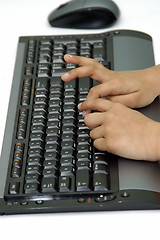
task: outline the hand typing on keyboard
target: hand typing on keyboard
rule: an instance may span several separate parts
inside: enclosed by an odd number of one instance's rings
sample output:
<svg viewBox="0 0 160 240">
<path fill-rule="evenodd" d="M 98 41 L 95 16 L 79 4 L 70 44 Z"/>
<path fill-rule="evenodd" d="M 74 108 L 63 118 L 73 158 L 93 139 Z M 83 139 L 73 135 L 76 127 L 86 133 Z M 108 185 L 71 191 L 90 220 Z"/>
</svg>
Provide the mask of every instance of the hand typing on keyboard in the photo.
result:
<svg viewBox="0 0 160 240">
<path fill-rule="evenodd" d="M 76 56 L 66 55 L 64 58 L 66 62 L 79 65 L 80 67 L 72 70 L 66 74 L 62 75 L 62 80 L 69 81 L 77 77 L 80 78 L 88 76 L 97 81 L 101 83 L 91 89 L 87 97 L 87 100 L 95 99 L 100 98 L 106 98 L 114 102 L 118 102 L 132 108 L 137 108 L 145 106 L 151 103 L 160 92 L 160 78 L 159 80 L 160 65 L 155 66 L 147 69 L 134 71 L 122 71 L 120 72 L 112 71 L 106 68 L 94 59 Z"/>
<path fill-rule="evenodd" d="M 91 129 L 90 134 L 91 137 L 94 141 L 94 146 L 100 150 L 107 151 L 120 156 L 128 158 L 144 160 L 156 161 L 160 159 L 159 146 L 159 140 L 160 132 L 159 123 L 156 122 L 146 117 L 140 113 L 127 107 L 141 107 L 150 104 L 160 92 L 160 86 L 158 77 L 159 75 L 160 67 L 157 66 L 143 70 L 132 71 L 116 72 L 104 68 L 101 64 L 94 60 L 81 57 L 65 55 L 65 61 L 70 63 L 79 65 L 80 67 L 72 70 L 66 74 L 62 76 L 62 80 L 69 81 L 75 78 L 79 78 L 89 76 L 93 79 L 102 83 L 92 88 L 91 89 L 85 101 L 78 106 L 79 110 L 83 111 L 85 124 Z M 100 112 L 91 113 L 92 109 Z"/>
</svg>

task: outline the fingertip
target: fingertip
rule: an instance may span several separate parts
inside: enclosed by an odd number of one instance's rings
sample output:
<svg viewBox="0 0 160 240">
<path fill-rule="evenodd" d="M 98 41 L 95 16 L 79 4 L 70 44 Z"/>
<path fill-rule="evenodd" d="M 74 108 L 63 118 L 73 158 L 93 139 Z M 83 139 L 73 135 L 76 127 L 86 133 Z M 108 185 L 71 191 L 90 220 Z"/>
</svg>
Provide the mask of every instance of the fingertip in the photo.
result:
<svg viewBox="0 0 160 240">
<path fill-rule="evenodd" d="M 65 60 L 73 58 L 73 55 L 67 54 L 65 54 L 64 57 Z"/>
<path fill-rule="evenodd" d="M 79 103 L 78 105 L 78 109 L 81 110 L 82 108 L 82 103 Z"/>
<path fill-rule="evenodd" d="M 93 143 L 94 147 L 101 151 L 106 151 L 105 139 L 103 138 L 98 138 L 94 140 Z"/>
<path fill-rule="evenodd" d="M 61 79 L 64 81 L 69 81 L 69 73 L 68 72 L 64 74 L 61 76 Z"/>
</svg>

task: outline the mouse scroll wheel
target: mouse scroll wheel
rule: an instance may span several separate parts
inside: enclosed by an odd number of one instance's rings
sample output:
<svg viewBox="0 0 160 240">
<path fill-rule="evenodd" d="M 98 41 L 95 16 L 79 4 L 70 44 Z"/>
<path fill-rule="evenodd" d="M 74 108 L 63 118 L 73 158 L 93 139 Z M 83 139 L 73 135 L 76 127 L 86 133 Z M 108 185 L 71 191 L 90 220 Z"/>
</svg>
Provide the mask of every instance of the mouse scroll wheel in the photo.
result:
<svg viewBox="0 0 160 240">
<path fill-rule="evenodd" d="M 68 4 L 66 2 L 65 4 L 61 4 L 57 9 L 59 9 L 65 6 L 66 5 Z"/>
</svg>

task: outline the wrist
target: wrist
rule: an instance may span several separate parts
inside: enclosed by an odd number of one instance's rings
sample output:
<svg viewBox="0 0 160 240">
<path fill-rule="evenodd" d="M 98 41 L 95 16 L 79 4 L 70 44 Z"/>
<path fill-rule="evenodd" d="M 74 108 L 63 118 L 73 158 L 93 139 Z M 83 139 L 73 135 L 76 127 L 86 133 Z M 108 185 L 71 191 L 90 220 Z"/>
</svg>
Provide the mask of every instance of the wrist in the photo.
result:
<svg viewBox="0 0 160 240">
<path fill-rule="evenodd" d="M 147 78 L 148 78 L 151 83 L 151 86 L 154 86 L 152 87 L 155 92 L 155 94 L 157 97 L 160 93 L 160 65 L 155 65 L 157 66 L 154 66 L 150 68 L 146 69 Z"/>
<path fill-rule="evenodd" d="M 156 124 L 155 131 L 155 140 L 154 142 L 152 138 L 152 146 L 151 150 L 153 154 L 153 158 L 152 161 L 160 161 L 160 123 L 157 122 Z"/>
</svg>

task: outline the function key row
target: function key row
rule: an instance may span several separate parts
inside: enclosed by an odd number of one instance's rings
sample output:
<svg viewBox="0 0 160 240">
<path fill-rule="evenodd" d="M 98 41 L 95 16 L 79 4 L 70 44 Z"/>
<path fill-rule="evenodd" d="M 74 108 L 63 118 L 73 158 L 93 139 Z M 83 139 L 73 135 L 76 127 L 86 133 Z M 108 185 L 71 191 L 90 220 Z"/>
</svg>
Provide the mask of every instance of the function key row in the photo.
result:
<svg viewBox="0 0 160 240">
<path fill-rule="evenodd" d="M 83 43 L 79 43 L 75 41 L 75 43 L 70 43 L 66 44 L 66 45 L 62 43 L 50 45 L 42 43 L 39 48 L 39 63 L 49 63 L 60 63 L 59 61 L 63 59 L 64 54 L 78 55 L 86 57 L 92 57 L 98 60 L 99 61 L 104 61 L 105 55 L 104 57 L 105 42 L 96 42 L 92 44 L 88 42 Z"/>
</svg>

